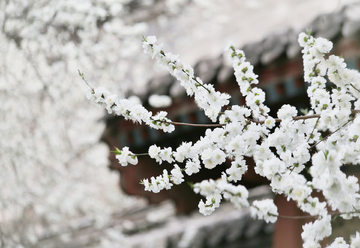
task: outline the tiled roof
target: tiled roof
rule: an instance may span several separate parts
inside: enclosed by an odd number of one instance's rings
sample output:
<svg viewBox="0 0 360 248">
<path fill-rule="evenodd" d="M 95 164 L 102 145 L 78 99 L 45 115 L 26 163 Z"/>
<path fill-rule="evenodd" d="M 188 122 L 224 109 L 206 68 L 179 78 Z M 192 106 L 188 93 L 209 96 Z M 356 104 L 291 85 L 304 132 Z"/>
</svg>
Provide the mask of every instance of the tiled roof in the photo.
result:
<svg viewBox="0 0 360 248">
<path fill-rule="evenodd" d="M 320 15 L 303 30 L 292 29 L 280 30 L 270 34 L 264 39 L 260 41 L 245 45 L 242 49 L 244 50 L 247 60 L 255 66 L 260 65 L 267 65 L 281 56 L 285 54 L 288 59 L 292 59 L 300 54 L 301 49 L 298 43 L 298 36 L 300 31 L 304 31 L 308 28 L 314 36 L 326 38 L 332 40 L 338 37 L 355 37 L 360 35 L 360 3 L 355 3 L 343 7 L 340 11 L 327 14 Z M 216 58 L 200 60 L 195 66 L 195 75 L 200 77 L 206 83 L 210 83 L 215 77 L 219 83 L 224 82 L 233 75 L 233 70 L 224 60 L 223 55 L 219 54 Z M 174 83 L 177 80 L 169 75 L 159 78 L 155 78 L 149 82 L 148 96 L 152 94 L 168 94 L 174 96 L 178 96 L 184 94 L 184 90 L 179 85 Z"/>
<path fill-rule="evenodd" d="M 237 210 L 229 203 L 224 203 L 211 216 L 203 216 L 197 212 L 189 216 L 173 216 L 171 213 L 171 206 L 167 203 L 155 209 L 146 209 L 133 215 L 129 215 L 125 217 L 127 222 L 133 223 L 132 228 L 126 231 L 123 226 L 118 226 L 122 231 L 130 233 L 128 240 L 133 248 L 166 247 L 170 248 L 185 247 L 193 248 L 202 247 L 239 247 L 240 243 L 244 247 L 271 247 L 271 236 L 273 228 L 273 224 L 268 224 L 263 221 L 253 219 L 250 217 L 248 209 Z M 272 198 L 272 195 L 267 186 L 263 186 L 250 190 L 249 201 L 257 199 L 268 198 Z M 159 216 L 158 220 L 156 216 Z"/>
</svg>

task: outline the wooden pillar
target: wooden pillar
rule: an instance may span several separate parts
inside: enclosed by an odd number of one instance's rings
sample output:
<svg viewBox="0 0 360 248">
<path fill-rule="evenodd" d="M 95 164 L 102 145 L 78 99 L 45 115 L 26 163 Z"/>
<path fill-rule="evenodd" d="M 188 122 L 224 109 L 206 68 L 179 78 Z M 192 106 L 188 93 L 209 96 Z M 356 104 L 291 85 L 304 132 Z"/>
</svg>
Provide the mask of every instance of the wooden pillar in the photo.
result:
<svg viewBox="0 0 360 248">
<path fill-rule="evenodd" d="M 273 248 L 302 248 L 302 241 L 301 236 L 303 220 L 295 219 L 289 219 L 279 218 L 275 224 L 275 229 L 273 239 Z M 287 201 L 286 197 L 280 195 L 276 195 L 274 201 L 278 208 L 279 215 L 288 216 L 299 216 L 303 214 L 298 208 L 295 202 L 291 200 L 292 201 Z"/>
</svg>

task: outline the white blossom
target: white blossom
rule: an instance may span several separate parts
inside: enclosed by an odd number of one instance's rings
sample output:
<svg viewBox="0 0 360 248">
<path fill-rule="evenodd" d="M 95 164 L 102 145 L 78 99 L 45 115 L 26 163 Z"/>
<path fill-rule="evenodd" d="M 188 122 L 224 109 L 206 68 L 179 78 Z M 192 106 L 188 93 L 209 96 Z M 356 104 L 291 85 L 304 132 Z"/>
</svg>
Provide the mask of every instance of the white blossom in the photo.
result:
<svg viewBox="0 0 360 248">
<path fill-rule="evenodd" d="M 186 163 L 185 170 L 186 174 L 190 176 L 191 175 L 199 172 L 201 167 L 200 162 L 198 159 L 193 159 L 186 161 Z"/>
<path fill-rule="evenodd" d="M 273 200 L 269 199 L 264 199 L 266 200 L 260 200 L 262 201 L 255 200 L 250 208 L 250 212 L 253 217 L 257 216 L 258 218 L 263 219 L 267 222 L 271 222 L 272 223 L 276 222 L 278 214 L 276 205 L 274 204 Z"/>
<path fill-rule="evenodd" d="M 120 151 L 118 152 L 121 154 L 117 154 L 116 157 L 116 158 L 122 166 L 127 166 L 128 164 L 129 163 L 135 165 L 139 162 L 138 161 L 137 156 L 132 153 L 129 149 L 128 147 L 122 147 L 124 148 Z"/>
<path fill-rule="evenodd" d="M 172 182 L 176 184 L 180 184 L 184 181 L 182 172 L 181 171 L 180 167 L 176 164 L 174 165 L 174 169 L 171 170 L 171 176 L 170 178 Z"/>
<path fill-rule="evenodd" d="M 351 238 L 351 242 L 350 247 L 353 248 L 360 247 L 360 233 L 358 232 L 356 232 L 356 235 L 353 235 L 349 238 Z"/>
</svg>

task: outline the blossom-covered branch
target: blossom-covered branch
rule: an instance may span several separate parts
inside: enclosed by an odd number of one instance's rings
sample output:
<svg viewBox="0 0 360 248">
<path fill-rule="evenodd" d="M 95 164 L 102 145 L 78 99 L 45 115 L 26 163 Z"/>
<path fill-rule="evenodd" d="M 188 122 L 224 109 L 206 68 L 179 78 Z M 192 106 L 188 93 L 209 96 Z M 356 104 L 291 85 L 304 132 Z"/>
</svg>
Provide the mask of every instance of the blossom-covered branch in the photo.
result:
<svg viewBox="0 0 360 248">
<path fill-rule="evenodd" d="M 272 191 L 295 201 L 301 210 L 316 218 L 315 222 L 304 224 L 302 236 L 305 247 L 319 247 L 319 242 L 331 234 L 331 219 L 334 214 L 327 209 L 341 213 L 342 218 L 360 217 L 360 199 L 358 179 L 354 176 L 347 176 L 340 168 L 347 164 L 358 164 L 360 149 L 360 119 L 357 115 L 360 111 L 360 73 L 346 68 L 345 60 L 335 55 L 328 55 L 332 47 L 332 43 L 326 39 L 313 37 L 309 34 L 300 33 L 299 42 L 303 48 L 304 78 L 310 85 L 307 90 L 311 108 L 305 116 L 299 116 L 296 108 L 288 104 L 283 105 L 277 112 L 277 117 L 269 116 L 270 108 L 265 105 L 265 92 L 256 86 L 258 77 L 253 71 L 253 66 L 247 61 L 244 52 L 237 49 L 230 43 L 225 50 L 229 51 L 235 77 L 245 101 L 245 106 L 234 105 L 221 111 L 224 106 L 229 104 L 230 95 L 216 91 L 214 86 L 203 83 L 194 73 L 191 67 L 180 60 L 178 55 L 163 52 L 163 44 L 157 45 L 155 36 L 144 38 L 143 44 L 144 52 L 150 55 L 172 75 L 178 79 L 190 97 L 194 95 L 196 103 L 214 123 L 217 119 L 220 124 L 212 124 L 197 142 L 184 142 L 174 150 L 170 147 L 161 148 L 154 144 L 149 147 L 148 155 L 161 165 L 164 161 L 174 166 L 170 173 L 166 170 L 159 176 L 141 181 L 147 191 L 158 192 L 183 182 L 183 172 L 190 176 L 199 172 L 202 168 L 211 169 L 224 164 L 226 160 L 231 161 L 229 166 L 224 166 L 224 172 L 218 180 L 204 180 L 193 185 L 194 192 L 206 197 L 205 203 L 202 199 L 198 205 L 199 211 L 205 215 L 211 214 L 220 204 L 222 199 L 230 201 L 238 208 L 250 206 L 251 215 L 269 222 L 276 222 L 279 215 L 272 198 L 248 203 L 248 190 L 237 183 L 248 169 L 244 157 L 253 157 L 255 164 L 255 172 L 269 180 Z M 122 104 L 127 100 L 116 100 L 103 90 L 90 92 L 90 98 L 104 105 L 107 110 L 131 120 L 148 124 L 150 119 L 155 124 L 171 124 L 188 125 L 184 123 L 176 123 L 166 119 L 166 113 L 162 113 L 161 117 L 155 116 L 139 107 L 145 114 L 141 117 L 127 105 Z M 124 165 L 135 162 L 135 155 L 126 148 L 119 152 L 119 162 Z M 321 191 L 325 198 L 322 202 L 311 194 L 315 191 Z M 327 76 L 337 88 L 327 90 Z M 358 233 L 352 244 L 360 242 Z M 303 174 L 307 172 L 312 176 L 308 180 Z M 177 163 L 185 163 L 183 169 Z M 196 124 L 193 126 L 206 126 L 203 124 Z"/>
</svg>

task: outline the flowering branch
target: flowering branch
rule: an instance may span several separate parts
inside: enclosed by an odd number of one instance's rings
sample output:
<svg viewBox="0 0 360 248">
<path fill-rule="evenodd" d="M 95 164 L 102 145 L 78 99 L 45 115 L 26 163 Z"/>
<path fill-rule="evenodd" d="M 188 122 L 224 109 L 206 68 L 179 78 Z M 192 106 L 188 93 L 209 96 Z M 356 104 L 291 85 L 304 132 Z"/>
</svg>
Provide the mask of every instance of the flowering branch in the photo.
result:
<svg viewBox="0 0 360 248">
<path fill-rule="evenodd" d="M 290 216 L 278 215 L 274 215 L 274 217 L 276 217 L 284 219 L 304 219 L 315 218 L 319 218 L 323 216 L 319 215 L 315 215 L 297 216 Z M 353 211 L 351 212 L 346 213 L 340 212 L 329 212 L 328 214 L 332 216 L 339 216 L 349 214 L 349 215 L 354 214 L 359 214 L 360 212 L 360 211 Z"/>
<path fill-rule="evenodd" d="M 89 85 L 89 84 L 85 78 L 83 72 L 81 72 L 78 68 L 78 73 L 79 75 L 82 79 L 88 86 L 91 90 L 94 95 L 95 93 L 94 89 Z"/>
<path fill-rule="evenodd" d="M 342 128 L 348 124 L 349 123 L 353 121 L 356 117 L 355 115 L 354 117 L 340 127 L 323 138 L 313 145 L 310 147 L 312 148 L 317 146 L 318 144 L 327 139 L 332 135 L 337 132 Z"/>
<path fill-rule="evenodd" d="M 297 109 L 293 106 L 285 104 L 278 110 L 276 118 L 269 116 L 270 109 L 265 105 L 265 91 L 253 86 L 258 84 L 257 76 L 253 71 L 253 67 L 246 59 L 244 52 L 233 47 L 230 42 L 227 47 L 234 70 L 234 74 L 242 94 L 245 98 L 245 106 L 234 105 L 221 112 L 222 108 L 229 103 L 230 95 L 215 91 L 213 86 L 202 82 L 200 78 L 194 76 L 193 68 L 181 61 L 178 55 L 163 52 L 163 44 L 157 45 L 156 36 L 150 36 L 143 40 L 144 52 L 150 55 L 172 75 L 178 79 L 189 96 L 194 96 L 196 103 L 214 123 L 218 120 L 219 124 L 196 124 L 173 122 L 166 118 L 167 112 L 161 111 L 154 116 L 140 105 L 135 107 L 124 99 L 118 99 L 103 89 L 90 90 L 88 97 L 106 108 L 110 112 L 140 123 L 144 122 L 151 127 L 170 132 L 177 125 L 208 127 L 204 135 L 196 142 L 184 142 L 174 150 L 170 147 L 160 148 L 154 144 L 149 147 L 147 154 L 159 164 L 165 161 L 175 166 L 170 172 L 164 170 L 162 175 L 141 181 L 147 191 L 158 192 L 183 182 L 184 173 L 190 176 L 199 172 L 202 167 L 212 169 L 229 159 L 231 166 L 225 168 L 221 178 L 217 180 L 204 180 L 193 185 L 193 191 L 205 197 L 205 201 L 201 200 L 198 206 L 201 214 L 210 215 L 220 204 L 222 199 L 230 201 L 238 208 L 250 206 L 251 215 L 269 222 L 276 222 L 277 218 L 298 219 L 314 217 L 315 221 L 304 225 L 302 236 L 305 247 L 316 245 L 331 233 L 331 216 L 338 215 L 344 218 L 360 217 L 360 212 L 352 209 L 360 209 L 359 183 L 357 177 L 345 175 L 340 168 L 342 165 L 360 163 L 360 159 L 357 155 L 360 151 L 360 119 L 357 115 L 360 111 L 360 100 L 356 99 L 360 80 L 360 73 L 347 69 L 343 59 L 333 55 L 328 56 L 333 44 L 324 38 L 314 38 L 310 34 L 300 33 L 298 41 L 302 49 L 304 64 L 304 79 L 311 84 L 307 90 L 311 106 L 311 114 L 299 116 Z M 236 184 L 248 168 L 245 157 L 253 157 L 255 165 L 254 169 L 257 174 L 269 180 L 272 191 L 295 201 L 300 209 L 311 216 L 282 216 L 278 214 L 276 204 L 270 199 L 255 201 L 250 205 L 248 201 L 248 191 L 244 186 Z M 117 158 L 123 166 L 137 163 L 137 156 L 124 147 L 121 151 L 116 148 Z M 320 202 L 318 198 L 311 196 L 314 191 L 321 191 L 325 198 L 324 202 Z M 328 91 L 326 86 L 326 75 L 337 87 Z M 312 180 L 305 178 L 302 173 L 311 161 L 309 171 Z M 330 132 L 326 137 L 320 138 L 323 132 Z M 184 163 L 185 167 L 181 168 L 175 163 Z M 328 212 L 327 206 L 331 207 L 334 212 Z M 311 151 L 317 146 L 317 152 Z"/>
</svg>

